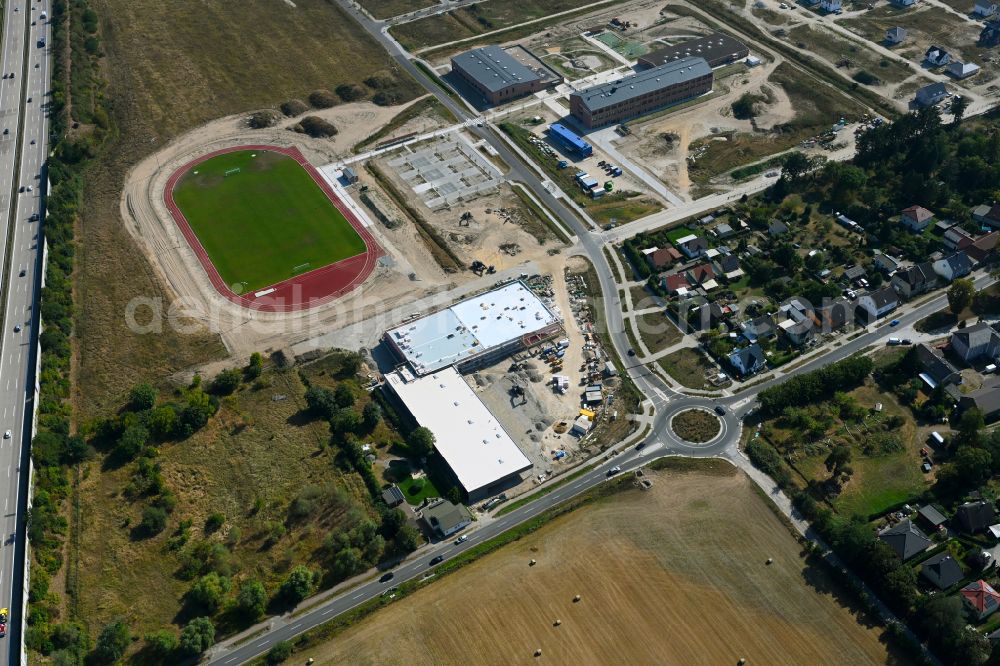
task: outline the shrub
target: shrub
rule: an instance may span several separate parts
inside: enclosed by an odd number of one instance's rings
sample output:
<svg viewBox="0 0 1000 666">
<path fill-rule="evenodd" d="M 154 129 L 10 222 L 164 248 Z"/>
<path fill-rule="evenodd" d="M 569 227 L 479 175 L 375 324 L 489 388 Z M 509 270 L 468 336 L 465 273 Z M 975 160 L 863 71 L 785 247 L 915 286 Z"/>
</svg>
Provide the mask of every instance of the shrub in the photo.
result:
<svg viewBox="0 0 1000 666">
<path fill-rule="evenodd" d="M 215 627 L 208 617 L 199 617 L 190 621 L 181 632 L 179 643 L 179 648 L 186 656 L 198 656 L 214 644 L 215 634 Z"/>
<path fill-rule="evenodd" d="M 248 621 L 254 621 L 263 615 L 266 608 L 267 600 L 266 592 L 262 583 L 256 580 L 248 580 L 242 584 L 237 595 L 236 604 L 239 611 Z"/>
<path fill-rule="evenodd" d="M 396 86 L 398 82 L 391 74 L 385 71 L 380 71 L 368 77 L 364 80 L 364 84 L 370 88 L 377 90 L 389 88 Z"/>
<path fill-rule="evenodd" d="M 366 91 L 360 86 L 356 84 L 340 84 L 335 90 L 336 94 L 345 102 L 353 102 L 361 99 L 366 95 Z"/>
<path fill-rule="evenodd" d="M 157 535 L 165 529 L 167 520 L 167 511 L 163 508 L 151 506 L 147 506 L 143 512 L 139 528 L 141 534 L 150 537 Z"/>
<path fill-rule="evenodd" d="M 225 521 L 225 515 L 219 512 L 215 512 L 208 516 L 205 523 L 205 532 L 213 532 L 221 528 Z"/>
<path fill-rule="evenodd" d="M 292 117 L 300 115 L 308 111 L 309 106 L 300 100 L 295 99 L 284 102 L 279 108 L 281 112 L 288 117 Z"/>
<path fill-rule="evenodd" d="M 336 135 L 338 131 L 332 123 L 316 116 L 306 116 L 292 129 L 300 133 L 304 133 L 313 138 L 325 138 Z"/>
<path fill-rule="evenodd" d="M 228 369 L 218 374 L 213 380 L 210 386 L 210 392 L 217 395 L 230 395 L 239 387 L 241 376 L 240 371 L 236 369 Z"/>
<path fill-rule="evenodd" d="M 299 565 L 293 568 L 282 584 L 279 593 L 281 598 L 291 604 L 296 604 L 300 602 L 311 594 L 314 588 L 313 573 L 310 569 L 303 565 Z"/>
<path fill-rule="evenodd" d="M 859 83 L 866 85 L 876 85 L 881 82 L 878 77 L 865 70 L 860 70 L 851 77 Z"/>
<path fill-rule="evenodd" d="M 392 106 L 401 103 L 403 97 L 399 92 L 392 90 L 382 90 L 375 94 L 372 99 L 373 103 L 380 106 Z"/>
<path fill-rule="evenodd" d="M 248 119 L 248 124 L 250 128 L 257 129 L 261 129 L 271 127 L 277 123 L 279 116 L 274 110 L 263 110 L 252 113 Z"/>
<path fill-rule="evenodd" d="M 162 658 L 167 656 L 177 648 L 179 641 L 177 636 L 171 630 L 165 629 L 159 630 L 147 633 L 144 637 L 148 650 L 153 654 Z"/>
<path fill-rule="evenodd" d="M 282 663 L 290 657 L 292 653 L 292 644 L 287 641 L 280 641 L 274 645 L 265 657 L 264 661 L 269 666 L 277 666 Z"/>
<path fill-rule="evenodd" d="M 95 663 L 106 664 L 113 664 L 120 660 L 131 641 L 130 629 L 123 619 L 119 618 L 112 621 L 102 629 L 97 639 L 92 655 Z"/>
<path fill-rule="evenodd" d="M 309 96 L 309 103 L 315 108 L 321 109 L 333 107 L 338 103 L 338 98 L 331 92 L 328 90 L 322 89 L 311 92 Z"/>
<path fill-rule="evenodd" d="M 145 411 L 153 408 L 156 402 L 157 396 L 157 391 L 153 386 L 147 383 L 143 383 L 135 386 L 131 389 L 129 396 L 129 408 L 135 411 Z"/>
</svg>

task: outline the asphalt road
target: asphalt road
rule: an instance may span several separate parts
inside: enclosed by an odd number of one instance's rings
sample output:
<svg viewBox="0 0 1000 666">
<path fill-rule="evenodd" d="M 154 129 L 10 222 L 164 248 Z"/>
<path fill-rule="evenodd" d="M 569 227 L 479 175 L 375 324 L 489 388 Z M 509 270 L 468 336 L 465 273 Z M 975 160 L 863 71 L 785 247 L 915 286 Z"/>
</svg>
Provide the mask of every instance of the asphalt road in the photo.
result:
<svg viewBox="0 0 1000 666">
<path fill-rule="evenodd" d="M 0 80 L 0 133 L 0 169 L 0 209 L 2 248 L 3 319 L 0 334 L 0 431 L 10 431 L 11 437 L 0 440 L 0 502 L 4 503 L 0 532 L 0 603 L 11 611 L 2 663 L 20 663 L 23 619 L 25 528 L 38 328 L 37 296 L 39 292 L 41 261 L 39 220 L 43 216 L 44 168 L 48 142 L 48 123 L 44 106 L 50 81 L 49 57 L 50 27 L 40 14 L 50 10 L 47 2 L 13 1 L 3 6 L 4 26 L 0 58 L 2 74 L 15 76 Z M 41 49 L 36 42 L 43 36 L 47 45 Z"/>
<path fill-rule="evenodd" d="M 420 555 L 394 568 L 391 580 L 372 580 L 321 603 L 293 618 L 274 618 L 268 630 L 231 649 L 215 651 L 207 663 L 214 665 L 242 664 L 266 652 L 277 642 L 289 640 L 383 593 L 402 582 L 433 574 L 430 558 L 441 556 L 447 560 L 528 520 L 605 481 L 611 468 L 616 467 L 627 473 L 658 457 L 675 454 L 697 457 L 710 457 L 733 452 L 741 434 L 742 417 L 761 391 L 792 376 L 813 370 L 846 357 L 870 345 L 879 344 L 896 329 L 885 325 L 873 329 L 786 373 L 733 396 L 719 399 L 686 395 L 673 390 L 645 365 L 629 362 L 634 358 L 627 355 L 630 345 L 625 333 L 622 309 L 617 297 L 618 287 L 602 251 L 604 241 L 602 233 L 585 228 L 578 218 L 544 187 L 536 174 L 513 154 L 506 143 L 489 128 L 470 121 L 470 131 L 486 140 L 511 167 L 510 180 L 521 180 L 569 228 L 579 237 L 583 250 L 595 267 L 604 296 L 605 316 L 614 347 L 637 387 L 656 408 L 651 432 L 640 444 L 612 457 L 599 460 L 593 470 L 495 520 L 488 521 L 470 533 L 463 543 L 447 541 L 423 550 Z M 358 11 L 349 0 L 337 0 L 392 55 L 398 64 L 433 94 L 462 121 L 474 120 L 475 116 L 430 81 L 382 31 L 383 24 Z M 712 411 L 718 406 L 724 407 L 719 436 L 699 446 L 677 438 L 669 428 L 669 422 L 678 412 L 697 407 Z M 902 328 L 943 307 L 947 298 L 943 294 L 898 317 Z M 994 281 L 988 276 L 979 276 L 975 282 L 978 290 Z"/>
</svg>

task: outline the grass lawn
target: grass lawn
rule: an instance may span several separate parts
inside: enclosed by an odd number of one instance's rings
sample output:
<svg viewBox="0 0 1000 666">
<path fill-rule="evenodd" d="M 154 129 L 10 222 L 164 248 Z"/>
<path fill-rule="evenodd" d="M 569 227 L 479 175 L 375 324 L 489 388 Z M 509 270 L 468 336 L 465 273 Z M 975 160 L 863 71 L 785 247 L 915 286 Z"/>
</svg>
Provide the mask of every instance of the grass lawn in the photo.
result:
<svg viewBox="0 0 1000 666">
<path fill-rule="evenodd" d="M 658 362 L 668 375 L 685 387 L 695 389 L 707 389 L 714 388 L 706 381 L 705 371 L 715 367 L 703 353 L 693 348 L 683 348 L 662 358 Z"/>
<path fill-rule="evenodd" d="M 721 426 L 719 419 L 706 411 L 699 409 L 691 409 L 680 413 L 674 417 L 671 423 L 671 427 L 678 436 L 687 441 L 697 443 L 710 441 L 719 433 Z"/>
<path fill-rule="evenodd" d="M 664 313 L 656 312 L 636 316 L 636 325 L 639 333 L 650 352 L 654 353 L 670 346 L 682 340 L 682 334 Z"/>
<path fill-rule="evenodd" d="M 400 15 L 405 14 L 437 4 L 434 0 L 360 0 L 359 4 L 377 19 L 385 19 Z"/>
<path fill-rule="evenodd" d="M 432 482 L 428 476 L 421 479 L 416 479 L 411 476 L 401 481 L 397 484 L 407 501 L 411 505 L 418 505 L 428 498 L 440 497 L 441 493 Z"/>
<path fill-rule="evenodd" d="M 199 164 L 181 178 L 174 190 L 174 198 L 224 281 L 229 285 L 242 284 L 240 291 L 252 291 L 365 252 L 364 242 L 306 171 L 293 158 L 267 151 L 239 151 L 217 156 Z M 226 177 L 226 171 L 239 168 L 240 172 Z"/>
</svg>

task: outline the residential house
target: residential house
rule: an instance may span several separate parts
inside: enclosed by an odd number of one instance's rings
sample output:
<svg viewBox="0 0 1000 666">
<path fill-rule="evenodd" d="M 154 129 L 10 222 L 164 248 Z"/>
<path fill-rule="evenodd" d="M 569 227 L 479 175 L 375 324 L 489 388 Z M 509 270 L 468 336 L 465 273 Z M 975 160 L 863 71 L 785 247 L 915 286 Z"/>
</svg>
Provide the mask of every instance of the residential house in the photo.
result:
<svg viewBox="0 0 1000 666">
<path fill-rule="evenodd" d="M 961 376 L 957 369 L 935 349 L 921 342 L 913 348 L 916 356 L 916 363 L 920 378 L 933 390 L 940 386 L 944 386 L 961 383 Z"/>
<path fill-rule="evenodd" d="M 768 234 L 773 237 L 778 237 L 787 233 L 789 229 L 785 223 L 779 220 L 773 220 L 768 227 Z"/>
<path fill-rule="evenodd" d="M 948 282 L 969 275 L 972 270 L 972 263 L 968 255 L 964 252 L 959 251 L 947 256 L 934 262 L 933 267 L 935 273 Z"/>
<path fill-rule="evenodd" d="M 927 549 L 932 543 L 930 539 L 916 526 L 908 519 L 904 519 L 894 526 L 885 530 L 878 535 L 879 539 L 885 543 L 904 561 L 911 558 Z"/>
<path fill-rule="evenodd" d="M 933 268 L 932 262 L 925 262 L 896 271 L 890 282 L 892 288 L 902 296 L 907 299 L 926 292 L 935 287 L 938 281 L 938 277 Z"/>
<path fill-rule="evenodd" d="M 990 204 L 982 204 L 972 209 L 972 216 L 975 221 L 992 228 L 1000 229 L 1000 205 Z"/>
<path fill-rule="evenodd" d="M 814 326 L 812 320 L 808 320 L 796 322 L 792 319 L 787 319 L 780 323 L 779 327 L 788 339 L 791 344 L 801 347 L 812 340 L 814 336 Z"/>
<path fill-rule="evenodd" d="M 846 269 L 842 275 L 843 280 L 849 284 L 867 276 L 866 270 L 860 263 L 859 265 L 851 266 Z"/>
<path fill-rule="evenodd" d="M 764 340 L 771 339 L 776 337 L 776 326 L 771 316 L 764 315 L 742 323 L 741 328 L 744 336 L 749 342 L 754 343 L 760 340 Z"/>
<path fill-rule="evenodd" d="M 701 256 L 708 248 L 708 242 L 702 237 L 691 234 L 675 240 L 675 246 L 687 257 L 692 259 Z"/>
<path fill-rule="evenodd" d="M 766 367 L 766 359 L 763 350 L 758 344 L 754 343 L 746 347 L 734 350 L 729 357 L 729 361 L 736 370 L 740 377 L 746 377 L 754 374 L 762 370 Z"/>
<path fill-rule="evenodd" d="M 1000 387 L 995 383 L 991 383 L 967 394 L 961 395 L 959 399 L 959 410 L 963 412 L 971 408 L 977 408 L 982 414 L 984 419 L 987 423 L 991 423 L 1000 418 Z"/>
<path fill-rule="evenodd" d="M 931 527 L 936 530 L 947 522 L 947 518 L 942 512 L 932 505 L 928 504 L 923 506 L 918 509 L 918 516 L 923 520 Z"/>
<path fill-rule="evenodd" d="M 901 264 L 900 260 L 889 255 L 876 250 L 874 256 L 873 262 L 876 268 L 888 275 L 898 270 Z"/>
<path fill-rule="evenodd" d="M 805 321 L 811 321 L 813 316 L 811 307 L 798 298 L 793 298 L 787 300 L 779 306 L 779 310 L 786 318 L 791 320 L 795 323 L 799 323 Z"/>
<path fill-rule="evenodd" d="M 954 251 L 963 250 L 970 246 L 974 241 L 975 237 L 960 226 L 955 225 L 948 228 L 944 233 L 942 239 L 942 244 L 948 249 Z"/>
<path fill-rule="evenodd" d="M 888 286 L 885 286 L 881 288 L 865 294 L 859 298 L 858 305 L 866 311 L 871 319 L 877 319 L 884 316 L 895 309 L 899 304 L 899 298 L 894 289 Z"/>
<path fill-rule="evenodd" d="M 924 86 L 918 89 L 915 95 L 915 103 L 919 106 L 926 107 L 933 106 L 939 102 L 947 96 L 947 90 L 944 82 L 936 82 Z"/>
<path fill-rule="evenodd" d="M 932 67 L 944 66 L 951 62 L 951 54 L 941 47 L 935 45 L 931 45 L 926 52 L 924 59 L 927 64 Z"/>
<path fill-rule="evenodd" d="M 823 0 L 820 4 L 820 9 L 825 12 L 830 13 L 838 12 L 842 11 L 842 5 L 841 0 Z"/>
<path fill-rule="evenodd" d="M 944 551 L 926 560 L 921 567 L 921 575 L 940 590 L 945 590 L 960 582 L 966 576 L 959 564 L 948 552 Z"/>
<path fill-rule="evenodd" d="M 950 346 L 953 352 L 968 363 L 984 357 L 991 359 L 995 358 L 1000 352 L 1000 334 L 995 329 L 985 322 L 980 322 L 975 325 L 960 329 L 952 333 L 950 340 Z"/>
<path fill-rule="evenodd" d="M 653 270 L 660 271 L 673 265 L 682 258 L 681 254 L 675 247 L 668 246 L 663 248 L 655 247 L 649 248 L 642 251 L 649 266 Z"/>
<path fill-rule="evenodd" d="M 734 229 L 727 223 L 721 223 L 715 227 L 712 231 L 718 239 L 723 239 L 728 238 L 732 236 L 736 233 Z"/>
<path fill-rule="evenodd" d="M 995 512 L 992 503 L 984 500 L 977 500 L 964 503 L 957 508 L 955 515 L 957 521 L 964 531 L 973 534 L 984 531 L 994 522 Z"/>
<path fill-rule="evenodd" d="M 933 222 L 933 213 L 927 209 L 916 205 L 904 209 L 901 213 L 901 224 L 914 232 L 921 232 Z"/>
<path fill-rule="evenodd" d="M 687 293 L 691 285 L 686 275 L 682 273 L 678 273 L 665 276 L 662 279 L 663 288 L 671 295 L 683 295 Z"/>
<path fill-rule="evenodd" d="M 989 18 L 995 15 L 998 11 L 998 5 L 987 0 L 976 0 L 972 13 L 974 16 L 982 18 Z"/>
<path fill-rule="evenodd" d="M 977 620 L 983 620 L 997 610 L 1000 606 L 1000 594 L 986 582 L 980 579 L 962 588 L 960 592 L 966 607 Z"/>
<path fill-rule="evenodd" d="M 709 281 L 715 279 L 715 271 L 710 263 L 705 262 L 693 266 L 687 269 L 686 274 L 690 284 L 704 285 Z"/>
<path fill-rule="evenodd" d="M 934 225 L 934 229 L 935 233 L 943 234 L 953 227 L 957 224 L 952 220 L 937 220 Z"/>
<path fill-rule="evenodd" d="M 695 328 L 705 329 L 709 326 L 716 326 L 721 322 L 727 321 L 740 312 L 740 308 L 735 304 L 721 304 L 716 302 L 702 304 L 699 308 L 692 310 L 692 314 L 701 324 Z"/>
<path fill-rule="evenodd" d="M 855 305 L 846 299 L 840 298 L 816 310 L 816 314 L 817 324 L 822 332 L 827 333 L 838 331 L 854 319 Z"/>
<path fill-rule="evenodd" d="M 460 531 L 472 523 L 472 515 L 465 506 L 455 504 L 442 498 L 433 501 L 424 508 L 422 512 L 423 520 L 437 537 L 444 539 Z"/>
<path fill-rule="evenodd" d="M 949 64 L 946 70 L 949 75 L 956 79 L 960 80 L 969 78 L 979 73 L 981 69 L 979 65 L 971 62 L 964 62 L 954 61 Z"/>
<path fill-rule="evenodd" d="M 1000 238 L 1000 232 L 994 231 L 978 238 L 971 245 L 965 249 L 971 260 L 978 264 L 984 264 L 989 262 L 993 257 L 994 251 Z"/>
<path fill-rule="evenodd" d="M 382 496 L 383 500 L 388 507 L 392 508 L 401 504 L 406 500 L 402 492 L 397 485 L 394 484 L 382 492 Z"/>
<path fill-rule="evenodd" d="M 716 274 L 721 274 L 727 279 L 731 281 L 737 280 L 742 277 L 744 273 L 740 266 L 738 258 L 732 254 L 727 254 L 717 258 L 713 263 Z"/>
<path fill-rule="evenodd" d="M 906 40 L 907 32 L 905 28 L 899 26 L 895 26 L 887 29 L 885 36 L 885 42 L 889 45 L 897 45 Z"/>
<path fill-rule="evenodd" d="M 916 5 L 917 0 L 890 0 L 890 4 L 898 8 L 907 8 Z"/>
</svg>

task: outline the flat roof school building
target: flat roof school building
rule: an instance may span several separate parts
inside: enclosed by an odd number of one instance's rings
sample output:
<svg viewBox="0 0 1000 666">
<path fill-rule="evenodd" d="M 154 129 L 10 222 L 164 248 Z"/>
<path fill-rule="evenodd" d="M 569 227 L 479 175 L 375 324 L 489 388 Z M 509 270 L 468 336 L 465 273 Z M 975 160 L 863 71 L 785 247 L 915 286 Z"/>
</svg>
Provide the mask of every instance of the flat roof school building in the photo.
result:
<svg viewBox="0 0 1000 666">
<path fill-rule="evenodd" d="M 401 361 L 408 364 L 415 375 L 422 376 L 455 364 L 459 371 L 466 371 L 492 363 L 559 333 L 562 328 L 560 319 L 523 283 L 516 281 L 459 302 L 446 309 L 413 320 L 386 332 L 382 338 Z"/>
<path fill-rule="evenodd" d="M 451 61 L 451 69 L 492 104 L 500 104 L 544 89 L 547 84 L 546 78 L 524 65 L 498 46 L 492 45 L 479 48 L 454 56 Z"/>
<path fill-rule="evenodd" d="M 700 57 L 689 57 L 671 62 L 604 84 L 570 94 L 570 113 L 587 128 L 599 127 L 638 117 L 672 104 L 692 98 L 711 91 L 713 83 L 713 72 L 706 60 Z"/>
<path fill-rule="evenodd" d="M 405 367 L 386 375 L 386 384 L 418 424 L 431 430 L 435 436 L 435 449 L 444 458 L 468 496 L 468 501 L 474 502 L 489 496 L 520 480 L 520 474 L 532 468 L 532 464 L 454 367 L 449 367 L 423 377 L 417 377 Z"/>
<path fill-rule="evenodd" d="M 645 67 L 655 67 L 688 57 L 703 57 L 712 68 L 746 58 L 749 54 L 749 48 L 742 42 L 723 33 L 715 32 L 708 36 L 683 42 L 679 44 L 658 49 L 638 58 L 638 65 Z"/>
</svg>

